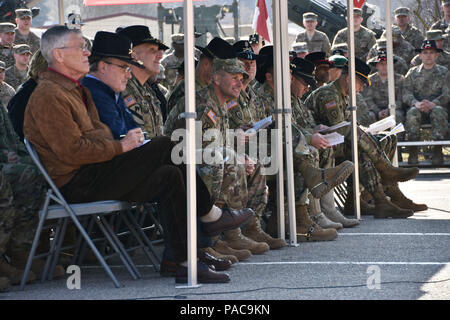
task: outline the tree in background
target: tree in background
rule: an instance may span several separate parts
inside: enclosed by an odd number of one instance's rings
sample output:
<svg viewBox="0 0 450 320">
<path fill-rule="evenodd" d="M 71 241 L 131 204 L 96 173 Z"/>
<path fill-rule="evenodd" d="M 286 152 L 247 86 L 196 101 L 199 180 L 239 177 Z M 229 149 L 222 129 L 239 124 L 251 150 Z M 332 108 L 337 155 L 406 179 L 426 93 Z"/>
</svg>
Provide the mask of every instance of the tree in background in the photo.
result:
<svg viewBox="0 0 450 320">
<path fill-rule="evenodd" d="M 431 26 L 431 25 L 442 17 L 441 4 L 440 0 L 407 0 L 405 4 L 410 8 L 413 15 L 412 18 L 415 26 L 425 33 Z"/>
</svg>

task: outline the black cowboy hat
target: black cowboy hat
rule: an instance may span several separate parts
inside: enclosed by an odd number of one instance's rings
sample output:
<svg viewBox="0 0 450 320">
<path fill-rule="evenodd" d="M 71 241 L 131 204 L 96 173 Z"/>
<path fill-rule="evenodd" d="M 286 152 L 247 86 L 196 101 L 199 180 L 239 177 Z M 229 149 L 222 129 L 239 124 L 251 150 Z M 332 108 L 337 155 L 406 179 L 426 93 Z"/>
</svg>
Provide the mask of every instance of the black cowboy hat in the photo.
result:
<svg viewBox="0 0 450 320">
<path fill-rule="evenodd" d="M 268 69 L 273 66 L 273 45 L 268 45 L 261 48 L 261 49 L 258 56 L 256 60 L 257 64 L 257 71 L 255 77 L 255 78 L 258 82 L 263 83 L 265 82 L 265 73 L 266 75 Z"/>
<path fill-rule="evenodd" d="M 134 26 L 129 26 L 122 29 L 118 31 L 118 33 L 127 37 L 132 41 L 134 47 L 144 43 L 157 44 L 159 50 L 166 50 L 170 48 L 161 41 L 157 39 L 152 36 L 148 27 L 143 25 L 132 25 Z"/>
<path fill-rule="evenodd" d="M 233 46 L 229 43 L 223 39 L 218 37 L 215 37 L 210 41 L 206 47 L 195 46 L 200 50 L 204 55 L 211 59 L 217 58 L 222 59 L 229 59 L 236 58 L 236 52 Z"/>
<path fill-rule="evenodd" d="M 331 62 L 327 59 L 326 58 L 326 53 L 324 52 L 312 52 L 305 56 L 305 60 L 307 60 L 311 62 L 317 66 L 318 65 L 326 65 L 330 66 L 331 64 Z"/>
<path fill-rule="evenodd" d="M 315 65 L 311 62 L 307 60 L 301 58 L 295 57 L 290 63 L 290 69 L 293 75 L 298 76 L 305 80 L 310 86 L 312 86 L 316 85 L 316 81 L 315 81 L 313 73 L 315 68 Z"/>
<path fill-rule="evenodd" d="M 376 57 L 374 57 L 367 61 L 367 64 L 371 66 L 376 66 L 377 63 L 383 61 L 387 61 L 387 55 L 386 51 L 382 50 L 378 51 L 378 52 Z M 393 59 L 394 63 L 396 63 L 398 59 L 394 56 Z"/>
<path fill-rule="evenodd" d="M 89 57 L 90 61 L 94 60 L 98 57 L 109 57 L 116 58 L 131 64 L 139 67 L 143 69 L 145 68 L 142 64 L 138 62 L 131 56 L 132 50 L 132 43 L 130 39 L 122 35 L 110 32 L 98 31 L 95 36 L 92 47 L 91 54 Z"/>
<path fill-rule="evenodd" d="M 421 48 L 417 49 L 414 50 L 419 53 L 426 49 L 433 49 L 437 51 L 438 52 L 443 52 L 443 50 L 438 48 L 437 49 L 436 41 L 434 40 L 424 40 L 422 43 Z"/>
<path fill-rule="evenodd" d="M 355 58 L 355 72 L 358 77 L 363 80 L 366 85 L 370 86 L 371 84 L 369 77 L 371 70 L 370 66 L 368 65 L 363 61 L 356 57 Z M 347 70 L 349 65 L 347 61 L 347 63 L 345 66 Z"/>
<path fill-rule="evenodd" d="M 237 57 L 240 58 L 250 60 L 256 60 L 257 56 L 258 56 L 253 50 L 249 41 L 245 40 L 240 40 L 233 44 L 233 46 L 236 52 Z"/>
</svg>

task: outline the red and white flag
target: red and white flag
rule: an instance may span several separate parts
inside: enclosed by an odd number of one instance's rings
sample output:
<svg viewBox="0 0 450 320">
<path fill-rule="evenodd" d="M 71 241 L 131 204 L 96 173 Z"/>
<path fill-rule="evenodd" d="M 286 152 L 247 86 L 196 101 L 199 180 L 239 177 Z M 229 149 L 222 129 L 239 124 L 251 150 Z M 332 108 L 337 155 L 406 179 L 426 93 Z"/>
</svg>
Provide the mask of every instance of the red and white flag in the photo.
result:
<svg viewBox="0 0 450 320">
<path fill-rule="evenodd" d="M 272 40 L 271 33 L 272 35 L 270 21 L 265 0 L 257 0 L 253 20 L 253 30 L 261 36 L 268 42 L 271 43 L 271 38 Z"/>
</svg>

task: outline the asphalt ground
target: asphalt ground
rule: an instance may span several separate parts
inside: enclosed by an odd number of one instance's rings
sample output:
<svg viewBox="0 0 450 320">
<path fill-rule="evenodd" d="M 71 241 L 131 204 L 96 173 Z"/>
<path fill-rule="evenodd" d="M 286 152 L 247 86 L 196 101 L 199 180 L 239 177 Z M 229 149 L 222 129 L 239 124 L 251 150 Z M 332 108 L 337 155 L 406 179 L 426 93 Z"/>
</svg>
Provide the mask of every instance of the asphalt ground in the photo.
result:
<svg viewBox="0 0 450 320">
<path fill-rule="evenodd" d="M 339 231 L 339 236 L 335 241 L 300 243 L 298 247 L 287 247 L 260 255 L 255 255 L 246 261 L 235 264 L 228 272 L 232 282 L 225 284 L 204 284 L 197 288 L 177 288 L 173 278 L 162 278 L 140 254 L 134 257 L 144 278 L 133 281 L 119 261 L 112 261 L 113 270 L 124 287 L 116 288 L 100 266 L 81 266 L 81 289 L 68 289 L 67 278 L 42 283 L 38 282 L 27 285 L 24 291 L 18 291 L 18 286 L 13 286 L 10 292 L 0 293 L 0 300 L 22 299 L 27 300 L 210 300 L 234 301 L 249 300 L 387 300 L 450 299 L 450 169 L 425 170 L 413 181 L 403 183 L 399 186 L 407 196 L 419 203 L 426 203 L 430 209 L 407 219 L 398 220 L 386 219 L 374 219 L 370 216 L 363 216 L 360 226 Z"/>
</svg>

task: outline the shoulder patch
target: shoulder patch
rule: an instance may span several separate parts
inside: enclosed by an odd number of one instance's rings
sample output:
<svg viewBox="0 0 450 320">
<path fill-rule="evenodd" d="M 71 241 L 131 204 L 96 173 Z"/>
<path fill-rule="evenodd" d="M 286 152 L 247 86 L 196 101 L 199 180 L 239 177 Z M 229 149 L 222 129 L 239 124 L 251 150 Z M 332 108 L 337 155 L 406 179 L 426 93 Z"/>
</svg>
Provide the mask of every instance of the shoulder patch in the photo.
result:
<svg viewBox="0 0 450 320">
<path fill-rule="evenodd" d="M 132 95 L 130 95 L 126 97 L 125 96 L 124 101 L 127 107 L 129 107 L 133 105 L 134 104 L 136 104 L 136 101 Z"/>
<path fill-rule="evenodd" d="M 333 101 L 335 100 L 331 101 L 326 104 L 325 105 L 326 109 L 329 110 L 335 108 L 337 106 L 335 101 Z"/>
<path fill-rule="evenodd" d="M 209 110 L 207 113 L 208 118 L 212 121 L 214 125 L 217 123 L 217 119 L 215 113 L 214 114 L 213 110 Z"/>
<path fill-rule="evenodd" d="M 238 105 L 238 102 L 235 100 L 231 100 L 231 101 L 227 103 L 225 107 L 227 111 L 231 110 L 232 109 Z"/>
</svg>

